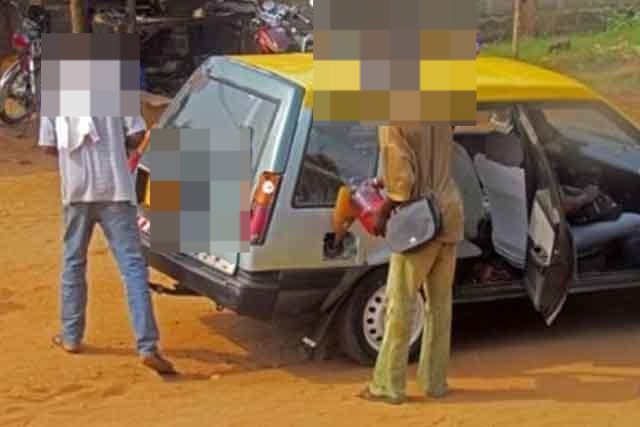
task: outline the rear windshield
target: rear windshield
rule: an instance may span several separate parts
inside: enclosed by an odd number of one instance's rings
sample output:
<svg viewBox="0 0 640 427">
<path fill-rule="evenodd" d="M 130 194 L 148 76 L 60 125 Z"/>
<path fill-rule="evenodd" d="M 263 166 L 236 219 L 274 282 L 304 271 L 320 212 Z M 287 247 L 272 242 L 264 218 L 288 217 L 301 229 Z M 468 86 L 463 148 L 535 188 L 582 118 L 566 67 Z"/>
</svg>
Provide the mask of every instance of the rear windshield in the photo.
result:
<svg viewBox="0 0 640 427">
<path fill-rule="evenodd" d="M 170 113 L 164 122 L 164 128 L 186 128 L 220 130 L 248 130 L 251 138 L 251 161 L 254 174 L 262 150 L 270 135 L 279 107 L 279 101 L 222 80 L 202 75 L 200 79 L 195 79 L 190 83 L 190 87 L 178 101 L 178 105 Z"/>
</svg>

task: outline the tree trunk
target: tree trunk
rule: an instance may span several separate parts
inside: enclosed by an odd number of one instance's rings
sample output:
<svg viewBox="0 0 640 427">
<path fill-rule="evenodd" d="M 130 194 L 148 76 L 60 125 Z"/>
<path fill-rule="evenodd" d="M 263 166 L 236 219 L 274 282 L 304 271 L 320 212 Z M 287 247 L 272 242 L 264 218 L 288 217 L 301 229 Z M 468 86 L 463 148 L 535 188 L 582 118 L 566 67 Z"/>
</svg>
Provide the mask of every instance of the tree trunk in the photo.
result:
<svg viewBox="0 0 640 427">
<path fill-rule="evenodd" d="M 136 0 L 127 0 L 127 9 L 128 21 L 127 32 L 130 33 L 134 33 L 136 29 Z"/>
<path fill-rule="evenodd" d="M 4 30 L 6 37 L 6 51 L 1 52 L 3 57 L 7 54 L 12 54 L 12 36 L 14 29 L 14 25 L 15 19 L 13 19 L 13 10 L 8 3 L 4 4 L 0 5 L 2 12 L 4 24 Z"/>
<path fill-rule="evenodd" d="M 86 4 L 86 0 L 70 0 L 70 12 L 72 28 L 72 33 L 83 33 L 88 32 L 88 26 Z"/>
<path fill-rule="evenodd" d="M 513 0 L 513 23 L 512 46 L 512 55 L 516 58 L 518 55 L 519 40 L 520 20 L 520 12 L 521 0 Z"/>
<path fill-rule="evenodd" d="M 537 8 L 537 0 L 521 0 L 520 13 L 520 26 L 519 33 L 522 35 L 532 36 L 536 34 L 536 23 L 537 18 L 536 14 Z"/>
</svg>

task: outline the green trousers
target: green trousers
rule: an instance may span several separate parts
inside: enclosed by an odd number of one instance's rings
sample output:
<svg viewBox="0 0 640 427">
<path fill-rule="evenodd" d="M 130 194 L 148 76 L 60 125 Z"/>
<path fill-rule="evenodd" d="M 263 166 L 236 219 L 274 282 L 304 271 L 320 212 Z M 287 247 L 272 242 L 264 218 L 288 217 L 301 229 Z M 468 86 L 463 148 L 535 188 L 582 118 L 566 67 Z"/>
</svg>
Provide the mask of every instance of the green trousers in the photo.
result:
<svg viewBox="0 0 640 427">
<path fill-rule="evenodd" d="M 422 286 L 426 295 L 424 324 L 417 378 L 420 387 L 427 395 L 442 396 L 447 392 L 447 367 L 449 363 L 452 308 L 452 289 L 456 260 L 456 245 L 442 243 L 435 241 L 426 245 L 415 252 L 407 254 L 392 254 L 386 286 L 387 305 L 385 331 L 373 374 L 373 379 L 369 386 L 370 392 L 376 395 L 396 398 L 405 396 L 411 322 L 415 303 L 423 303 L 417 292 Z"/>
</svg>

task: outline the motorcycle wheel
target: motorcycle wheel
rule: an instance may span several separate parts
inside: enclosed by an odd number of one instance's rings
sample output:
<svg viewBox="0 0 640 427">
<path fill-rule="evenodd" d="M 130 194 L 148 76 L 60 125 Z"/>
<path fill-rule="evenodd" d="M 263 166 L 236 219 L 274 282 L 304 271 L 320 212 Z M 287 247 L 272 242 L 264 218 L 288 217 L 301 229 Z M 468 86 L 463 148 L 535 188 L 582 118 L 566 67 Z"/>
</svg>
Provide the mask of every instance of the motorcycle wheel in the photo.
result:
<svg viewBox="0 0 640 427">
<path fill-rule="evenodd" d="M 29 76 L 28 72 L 21 70 L 13 72 L 11 76 L 6 80 L 6 84 L 0 88 L 0 121 L 10 126 L 19 124 L 29 117 L 34 111 L 35 104 L 29 93 Z"/>
</svg>

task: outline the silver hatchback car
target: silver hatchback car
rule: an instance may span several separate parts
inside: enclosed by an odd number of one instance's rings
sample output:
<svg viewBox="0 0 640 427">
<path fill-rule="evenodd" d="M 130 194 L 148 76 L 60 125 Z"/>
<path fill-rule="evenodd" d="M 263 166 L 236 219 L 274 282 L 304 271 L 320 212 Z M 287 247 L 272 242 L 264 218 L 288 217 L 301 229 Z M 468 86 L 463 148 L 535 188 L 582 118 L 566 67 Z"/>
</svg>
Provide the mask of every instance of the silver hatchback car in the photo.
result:
<svg viewBox="0 0 640 427">
<path fill-rule="evenodd" d="M 377 127 L 358 123 L 313 123 L 313 57 L 305 54 L 273 55 L 211 58 L 197 71 L 206 81 L 189 80 L 163 114 L 158 125 L 165 128 L 205 128 L 214 130 L 239 125 L 251 129 L 252 204 L 252 239 L 249 253 L 156 253 L 149 246 L 150 227 L 147 220 L 140 221 L 143 243 L 151 266 L 176 279 L 175 293 L 188 292 L 204 296 L 237 313 L 264 320 L 312 315 L 317 318 L 316 331 L 302 340 L 311 349 L 317 349 L 330 336 L 337 336 L 345 353 L 362 364 L 374 361 L 384 332 L 386 268 L 390 254 L 384 240 L 369 235 L 355 223 L 339 251 L 331 250 L 333 208 L 340 186 L 353 177 L 375 177 L 379 172 Z M 549 325 L 556 316 L 569 293 L 640 286 L 640 267 L 626 255 L 636 249 L 635 225 L 628 224 L 585 239 L 566 220 L 560 201 L 560 185 L 594 181 L 632 215 L 640 211 L 640 197 L 631 183 L 640 183 L 640 131 L 629 119 L 590 89 L 564 76 L 508 59 L 478 58 L 478 116 L 509 116 L 513 125 L 507 134 L 482 124 L 455 129 L 456 148 L 453 169 L 465 203 L 465 241 L 460 244 L 454 296 L 456 304 L 528 296 Z M 151 163 L 144 156 L 137 174 L 141 218 L 148 218 Z M 421 330 L 422 304 L 416 304 L 411 353 L 417 353 Z"/>
</svg>

